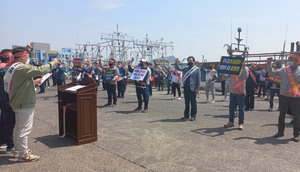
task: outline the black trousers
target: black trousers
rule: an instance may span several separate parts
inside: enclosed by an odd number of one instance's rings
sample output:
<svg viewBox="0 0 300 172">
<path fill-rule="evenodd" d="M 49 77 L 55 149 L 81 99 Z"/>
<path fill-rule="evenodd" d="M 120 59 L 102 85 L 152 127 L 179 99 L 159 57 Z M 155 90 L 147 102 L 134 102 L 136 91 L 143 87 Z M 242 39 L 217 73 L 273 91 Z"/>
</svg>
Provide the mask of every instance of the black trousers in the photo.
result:
<svg viewBox="0 0 300 172">
<path fill-rule="evenodd" d="M 185 104 L 184 117 L 189 117 L 189 113 L 191 117 L 194 118 L 196 117 L 197 111 L 196 93 L 192 91 L 191 90 L 189 85 L 184 85 L 184 92 Z M 191 106 L 191 112 L 190 109 L 190 104 Z"/>
<path fill-rule="evenodd" d="M 259 87 L 260 85 L 258 92 L 258 97 L 261 97 L 261 91 L 263 95 L 263 98 L 266 94 L 266 83 L 265 82 L 261 82 L 260 84 L 259 82 Z"/>
<path fill-rule="evenodd" d="M 254 96 L 254 88 L 246 88 L 245 104 L 246 105 L 245 109 L 247 110 L 252 109 L 254 109 L 254 105 L 255 101 Z"/>
<path fill-rule="evenodd" d="M 52 76 L 53 86 L 56 86 L 57 84 L 57 80 L 54 76 L 53 78 Z"/>
<path fill-rule="evenodd" d="M 61 79 L 56 79 L 57 86 L 59 86 L 63 85 L 63 80 Z"/>
<path fill-rule="evenodd" d="M 278 120 L 278 133 L 284 133 L 285 125 L 285 117 L 287 113 L 288 109 L 290 109 L 292 114 L 293 114 L 294 120 L 293 133 L 294 137 L 295 137 L 299 136 L 300 128 L 300 98 L 287 97 L 285 96 L 280 95 L 279 101 L 280 107 L 280 112 Z"/>
<path fill-rule="evenodd" d="M 144 102 L 144 108 L 147 109 L 148 109 L 149 97 L 148 91 L 147 88 L 137 87 L 136 88 L 136 93 L 138 101 L 138 107 L 142 108 L 140 107 L 142 107 L 143 100 Z"/>
<path fill-rule="evenodd" d="M 39 86 L 40 88 L 40 93 L 45 93 L 46 81 Z"/>
<path fill-rule="evenodd" d="M 170 94 L 171 89 L 171 85 L 172 85 L 170 80 L 167 80 L 167 94 Z"/>
<path fill-rule="evenodd" d="M 225 95 L 225 86 L 226 80 L 223 80 L 221 83 L 222 95 Z"/>
<path fill-rule="evenodd" d="M 115 104 L 117 103 L 116 87 L 118 86 L 114 85 L 110 84 L 111 83 L 106 83 L 106 88 L 108 96 L 108 104 L 112 104 L 112 100 L 114 105 Z"/>
<path fill-rule="evenodd" d="M 124 79 L 120 80 L 117 84 L 118 93 L 118 97 L 124 97 L 124 80 L 122 80 Z"/>
<path fill-rule="evenodd" d="M 172 86 L 172 92 L 174 97 L 176 97 L 176 90 L 177 88 L 178 96 L 181 97 L 181 93 L 180 86 L 178 83 L 174 83 L 173 81 Z"/>
<path fill-rule="evenodd" d="M 13 131 L 15 124 L 15 113 L 10 106 L 8 101 L 4 101 L 6 102 L 0 102 L 1 113 L 0 118 L 0 144 L 7 144 L 7 148 L 10 149 L 14 147 L 13 138 Z"/>
<path fill-rule="evenodd" d="M 149 95 L 153 96 L 152 95 L 152 86 L 153 82 L 151 81 L 150 80 L 149 89 Z"/>
</svg>

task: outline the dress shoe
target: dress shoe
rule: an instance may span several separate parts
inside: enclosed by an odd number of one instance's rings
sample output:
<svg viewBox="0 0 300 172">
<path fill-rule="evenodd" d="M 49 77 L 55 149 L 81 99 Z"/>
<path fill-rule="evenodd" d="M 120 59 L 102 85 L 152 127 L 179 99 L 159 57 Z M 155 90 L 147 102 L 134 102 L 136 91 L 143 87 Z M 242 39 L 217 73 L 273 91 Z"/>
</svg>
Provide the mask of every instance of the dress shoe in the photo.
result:
<svg viewBox="0 0 300 172">
<path fill-rule="evenodd" d="M 195 119 L 197 118 L 193 117 L 189 120 L 191 121 L 195 121 Z"/>
<path fill-rule="evenodd" d="M 285 135 L 282 133 L 278 133 L 273 136 L 275 138 L 283 137 Z"/>
<path fill-rule="evenodd" d="M 297 136 L 291 139 L 295 142 L 299 142 L 300 136 Z"/>
</svg>

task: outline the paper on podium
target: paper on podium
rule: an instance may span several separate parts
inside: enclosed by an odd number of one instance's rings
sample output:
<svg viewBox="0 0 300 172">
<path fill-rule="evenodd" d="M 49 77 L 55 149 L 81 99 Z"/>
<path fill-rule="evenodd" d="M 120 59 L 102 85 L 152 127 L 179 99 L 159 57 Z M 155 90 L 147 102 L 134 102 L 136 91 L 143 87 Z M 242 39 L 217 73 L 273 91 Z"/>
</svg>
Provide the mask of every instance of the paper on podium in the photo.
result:
<svg viewBox="0 0 300 172">
<path fill-rule="evenodd" d="M 49 78 L 52 74 L 53 73 L 48 73 L 42 76 L 42 78 L 41 83 L 37 85 L 39 85 L 43 84 L 43 82 Z"/>
<path fill-rule="evenodd" d="M 77 86 L 70 87 L 65 90 L 69 91 L 76 91 L 81 88 L 85 87 L 87 85 L 75 85 Z"/>
</svg>

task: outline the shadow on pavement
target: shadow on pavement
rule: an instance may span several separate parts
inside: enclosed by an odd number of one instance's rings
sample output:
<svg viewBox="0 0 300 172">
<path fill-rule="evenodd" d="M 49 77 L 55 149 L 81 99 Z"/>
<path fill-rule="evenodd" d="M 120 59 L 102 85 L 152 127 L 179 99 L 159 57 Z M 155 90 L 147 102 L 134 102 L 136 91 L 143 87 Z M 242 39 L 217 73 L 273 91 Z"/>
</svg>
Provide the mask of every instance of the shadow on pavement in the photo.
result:
<svg viewBox="0 0 300 172">
<path fill-rule="evenodd" d="M 278 124 L 266 124 L 264 125 L 260 126 L 262 127 L 274 126 L 278 126 Z M 288 128 L 293 128 L 293 124 L 287 123 L 285 123 L 285 127 Z"/>
<path fill-rule="evenodd" d="M 149 123 L 162 122 L 185 122 L 189 120 L 184 120 L 180 118 L 176 119 L 164 119 L 147 122 Z"/>
<path fill-rule="evenodd" d="M 131 110 L 133 111 L 110 111 L 118 114 L 129 114 L 136 113 L 138 112 Z"/>
<path fill-rule="evenodd" d="M 208 114 L 204 114 L 204 116 L 209 116 L 215 118 L 225 118 L 225 119 L 229 118 L 229 115 L 214 115 Z"/>
<path fill-rule="evenodd" d="M 62 138 L 58 135 L 49 135 L 47 136 L 46 136 L 35 138 L 36 140 L 37 141 L 42 143 L 50 148 L 57 148 L 61 147 L 74 146 L 78 144 L 76 142 L 75 139 L 71 138 L 67 136 L 67 137 Z"/>
<path fill-rule="evenodd" d="M 18 158 L 11 157 L 13 156 L 9 154 L 5 154 L 1 152 L 0 157 L 0 166 L 5 165 L 20 163 L 22 163 L 22 161 L 18 161 Z"/>
<path fill-rule="evenodd" d="M 235 130 L 239 130 L 236 128 L 229 128 L 220 127 L 216 128 L 202 128 L 194 130 L 191 130 L 191 132 L 192 132 L 203 135 L 213 137 L 220 136 L 225 134 L 225 132 L 229 132 Z"/>
<path fill-rule="evenodd" d="M 290 139 L 277 139 L 272 136 L 270 137 L 259 138 L 247 137 L 242 137 L 232 139 L 234 140 L 252 140 L 256 141 L 253 143 L 260 145 L 269 144 L 276 145 L 283 144 L 287 144 L 292 140 Z"/>
</svg>

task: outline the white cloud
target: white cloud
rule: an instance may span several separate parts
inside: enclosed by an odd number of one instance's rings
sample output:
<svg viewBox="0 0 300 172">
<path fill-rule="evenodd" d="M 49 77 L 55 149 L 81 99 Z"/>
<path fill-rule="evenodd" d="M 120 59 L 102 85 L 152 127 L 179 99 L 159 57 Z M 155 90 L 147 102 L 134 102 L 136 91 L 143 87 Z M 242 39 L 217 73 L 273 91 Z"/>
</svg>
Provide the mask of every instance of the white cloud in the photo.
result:
<svg viewBox="0 0 300 172">
<path fill-rule="evenodd" d="M 124 6 L 124 2 L 123 4 L 120 0 L 95 0 L 94 2 L 93 0 L 92 6 L 95 8 L 102 10 L 110 10 L 115 8 L 119 8 Z"/>
</svg>

